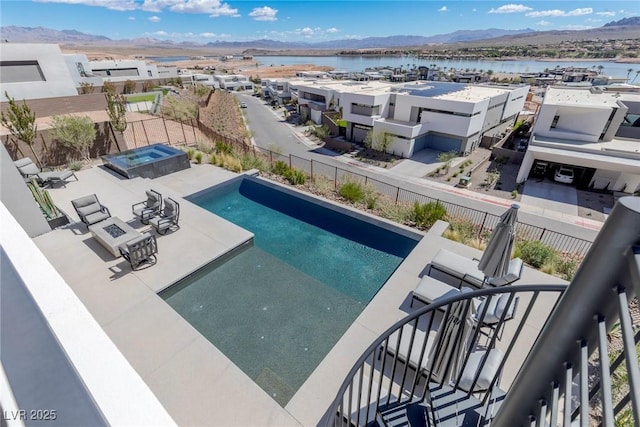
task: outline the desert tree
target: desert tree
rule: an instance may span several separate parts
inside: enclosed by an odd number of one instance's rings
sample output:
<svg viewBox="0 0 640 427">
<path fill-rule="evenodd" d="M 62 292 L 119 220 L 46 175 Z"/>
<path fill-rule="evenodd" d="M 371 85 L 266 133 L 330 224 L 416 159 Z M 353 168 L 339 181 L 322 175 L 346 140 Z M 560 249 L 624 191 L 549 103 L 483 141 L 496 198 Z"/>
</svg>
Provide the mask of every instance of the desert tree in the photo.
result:
<svg viewBox="0 0 640 427">
<path fill-rule="evenodd" d="M 94 122 L 87 116 L 78 116 L 67 115 L 63 116 L 54 116 L 52 120 L 51 137 L 64 146 L 76 151 L 79 159 L 90 161 L 90 149 L 96 137 L 96 132 Z"/>
<path fill-rule="evenodd" d="M 13 136 L 27 144 L 30 148 L 33 155 L 38 163 L 41 163 L 34 150 L 33 145 L 37 135 L 37 128 L 35 114 L 28 106 L 24 100 L 21 105 L 16 102 L 15 99 L 10 97 L 5 90 L 5 96 L 9 102 L 9 107 L 6 114 L 3 112 L 0 113 L 0 123 L 11 132 Z"/>
<path fill-rule="evenodd" d="M 114 83 L 110 81 L 104 81 L 102 88 L 102 92 L 105 93 L 110 93 L 108 92 L 114 93 L 116 92 L 116 88 Z"/>
<path fill-rule="evenodd" d="M 391 147 L 393 140 L 393 135 L 386 131 L 371 130 L 366 134 L 364 143 L 365 147 L 379 151 L 385 153 Z"/>
<path fill-rule="evenodd" d="M 126 113 L 126 100 L 124 96 L 110 92 L 106 92 L 107 104 L 107 112 L 110 119 L 111 125 L 115 130 L 122 133 L 127 129 Z"/>
<path fill-rule="evenodd" d="M 136 83 L 132 80 L 126 80 L 124 83 L 123 89 L 123 93 L 126 94 L 131 94 L 135 92 L 136 88 Z"/>
<path fill-rule="evenodd" d="M 445 170 L 445 174 L 447 174 L 448 173 L 452 162 L 454 158 L 458 157 L 458 153 L 455 151 L 450 151 L 446 152 L 442 152 L 438 154 L 438 161 L 444 163 Z"/>
<path fill-rule="evenodd" d="M 85 82 L 81 82 L 80 84 L 80 88 L 81 94 L 89 94 L 93 93 L 94 85 L 93 83 Z"/>
</svg>

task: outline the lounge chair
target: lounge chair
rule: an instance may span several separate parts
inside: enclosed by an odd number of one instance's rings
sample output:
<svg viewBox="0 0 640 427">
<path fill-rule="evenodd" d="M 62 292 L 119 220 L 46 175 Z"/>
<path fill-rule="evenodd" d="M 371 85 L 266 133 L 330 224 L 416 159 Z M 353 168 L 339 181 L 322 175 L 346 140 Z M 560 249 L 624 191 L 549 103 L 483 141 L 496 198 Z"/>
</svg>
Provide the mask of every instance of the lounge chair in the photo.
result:
<svg viewBox="0 0 640 427">
<path fill-rule="evenodd" d="M 144 201 L 136 203 L 132 205 L 132 212 L 144 225 L 148 224 L 150 219 L 159 214 L 162 208 L 162 198 L 161 194 L 154 190 L 147 190 L 146 193 L 147 199 Z"/>
<path fill-rule="evenodd" d="M 77 178 L 72 170 L 54 171 L 44 171 L 37 167 L 37 166 L 30 158 L 26 157 L 16 161 L 14 163 L 24 178 L 30 180 L 31 178 L 35 178 L 40 186 L 53 185 L 57 183 L 62 183 L 65 188 L 67 179 L 73 176 L 77 182 Z"/>
<path fill-rule="evenodd" d="M 499 278 L 489 278 L 485 283 L 485 276 L 478 268 L 478 261 L 454 253 L 445 249 L 440 249 L 431 262 L 428 274 L 432 276 L 432 270 L 438 271 L 480 289 L 485 284 L 492 286 L 503 286 L 514 282 L 520 279 L 524 264 L 520 258 L 515 258 L 510 261 L 507 275 Z"/>
<path fill-rule="evenodd" d="M 516 313 L 517 308 L 519 301 L 519 296 L 515 296 L 508 307 L 510 296 L 509 294 L 503 294 L 485 298 L 484 298 L 478 307 L 472 319 L 476 323 L 481 322 L 481 327 L 487 327 L 493 330 L 498 336 L 500 339 L 501 332 L 505 322 L 514 318 Z M 486 306 L 488 300 L 488 305 L 485 312 L 485 304 Z"/>
<path fill-rule="evenodd" d="M 87 225 L 87 227 L 111 217 L 109 209 L 100 203 L 96 195 L 94 194 L 75 199 L 71 202 L 81 221 Z"/>
<path fill-rule="evenodd" d="M 416 287 L 412 292 L 412 299 L 410 305 L 411 308 L 415 299 L 419 300 L 427 304 L 432 303 L 443 298 L 456 295 L 462 292 L 468 292 L 472 290 L 467 287 L 457 288 L 434 278 L 427 275 L 424 275 Z"/>
<path fill-rule="evenodd" d="M 477 392 L 489 389 L 497 376 L 499 376 L 499 371 L 505 354 L 499 349 L 494 348 L 488 351 L 485 349 L 478 349 L 471 352 L 461 373 L 458 380 L 458 387 L 463 390 L 469 392 Z M 464 359 L 460 362 L 464 363 Z"/>
<path fill-rule="evenodd" d="M 133 239 L 118 247 L 120 254 L 130 263 L 133 270 L 137 270 L 141 265 L 147 263 L 151 265 L 155 264 L 157 261 L 156 255 L 158 251 L 156 238 L 153 234 L 146 233 Z"/>
<path fill-rule="evenodd" d="M 180 211 L 178 202 L 168 197 L 164 199 L 164 207 L 158 216 L 149 219 L 149 224 L 151 224 L 159 234 L 163 235 L 173 228 L 179 228 L 178 224 Z"/>
</svg>

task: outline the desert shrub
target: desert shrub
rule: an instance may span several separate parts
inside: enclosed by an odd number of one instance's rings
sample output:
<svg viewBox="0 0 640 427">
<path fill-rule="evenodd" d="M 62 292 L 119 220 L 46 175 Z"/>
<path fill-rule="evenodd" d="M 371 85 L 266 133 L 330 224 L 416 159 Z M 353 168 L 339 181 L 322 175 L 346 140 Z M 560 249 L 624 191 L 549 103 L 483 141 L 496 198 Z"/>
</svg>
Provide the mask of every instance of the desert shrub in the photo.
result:
<svg viewBox="0 0 640 427">
<path fill-rule="evenodd" d="M 459 242 L 464 243 L 469 243 L 472 239 L 477 238 L 477 234 L 475 225 L 472 222 L 464 220 L 451 220 L 449 224 L 449 228 L 443 233 L 443 237 Z"/>
<path fill-rule="evenodd" d="M 345 181 L 340 187 L 338 191 L 339 195 L 348 201 L 355 203 L 364 200 L 365 194 L 364 188 L 360 183 L 353 181 Z"/>
<path fill-rule="evenodd" d="M 563 257 L 558 259 L 556 263 L 556 271 L 566 280 L 570 281 L 574 276 L 577 270 L 579 263 L 578 259 L 574 256 L 570 257 Z"/>
<path fill-rule="evenodd" d="M 410 205 L 402 204 L 403 203 L 397 204 L 391 198 L 382 195 L 378 200 L 377 207 L 377 211 L 379 215 L 387 219 L 403 224 L 407 223 L 411 220 L 412 214 L 412 209 Z"/>
<path fill-rule="evenodd" d="M 369 185 L 364 186 L 364 202 L 367 208 L 372 210 L 376 207 L 378 200 L 380 196 L 376 189 Z"/>
<path fill-rule="evenodd" d="M 70 163 L 69 163 L 68 167 L 73 171 L 79 171 L 82 169 L 83 165 L 83 163 L 79 161 L 74 161 Z"/>
<path fill-rule="evenodd" d="M 251 155 L 246 154 L 239 157 L 242 165 L 242 169 L 245 170 L 256 169 L 261 171 L 265 171 L 269 169 L 269 165 L 268 165 L 267 161 L 262 158 Z"/>
<path fill-rule="evenodd" d="M 210 155 L 209 162 L 210 164 L 215 165 L 234 172 L 242 172 L 243 168 L 242 165 L 241 160 L 231 155 L 224 153 L 215 153 Z"/>
<path fill-rule="evenodd" d="M 272 167 L 272 172 L 278 175 L 280 175 L 284 176 L 284 175 L 289 168 L 289 167 L 285 162 L 281 161 L 277 161 Z"/>
<path fill-rule="evenodd" d="M 322 175 L 316 175 L 313 179 L 313 183 L 315 188 L 320 194 L 324 195 L 328 195 L 333 193 L 335 188 L 334 183 L 332 180 Z"/>
<path fill-rule="evenodd" d="M 551 264 L 555 261 L 557 254 L 555 250 L 549 246 L 539 241 L 527 240 L 519 243 L 517 246 L 519 257 L 525 262 L 535 268 L 539 269 L 546 264 Z"/>
<path fill-rule="evenodd" d="M 412 219 L 418 228 L 428 229 L 438 220 L 442 220 L 446 218 L 447 211 L 444 206 L 436 202 L 431 202 L 424 204 L 422 204 L 416 201 L 413 206 L 412 212 L 414 217 Z"/>
<path fill-rule="evenodd" d="M 196 144 L 196 148 L 200 151 L 207 154 L 212 154 L 210 153 L 214 152 L 214 148 L 210 143 L 206 142 L 197 141 Z"/>
<path fill-rule="evenodd" d="M 203 159 L 203 153 L 199 151 L 195 153 L 194 157 L 195 161 L 197 164 L 201 164 Z"/>
<path fill-rule="evenodd" d="M 221 153 L 230 154 L 233 152 L 233 147 L 229 144 L 226 143 L 222 141 L 216 141 L 215 144 L 215 150 L 217 153 Z"/>
<path fill-rule="evenodd" d="M 186 150 L 186 154 L 187 154 L 189 160 L 193 160 L 195 154 L 195 150 L 190 148 Z"/>
<path fill-rule="evenodd" d="M 544 264 L 540 267 L 540 271 L 547 274 L 551 275 L 555 275 L 556 271 L 556 267 L 554 262 L 552 261 Z"/>
</svg>

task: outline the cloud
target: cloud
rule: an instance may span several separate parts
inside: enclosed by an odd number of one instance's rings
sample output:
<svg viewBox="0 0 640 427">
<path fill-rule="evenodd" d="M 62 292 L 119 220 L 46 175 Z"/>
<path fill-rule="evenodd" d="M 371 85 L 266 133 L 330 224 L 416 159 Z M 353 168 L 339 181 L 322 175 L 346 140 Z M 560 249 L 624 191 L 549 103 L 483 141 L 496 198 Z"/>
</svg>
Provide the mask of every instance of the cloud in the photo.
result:
<svg viewBox="0 0 640 427">
<path fill-rule="evenodd" d="M 495 13 L 499 14 L 506 13 L 518 13 L 525 12 L 533 10 L 532 8 L 521 4 L 507 4 L 497 8 L 493 8 L 487 13 Z"/>
<path fill-rule="evenodd" d="M 547 26 L 551 25 L 551 22 L 542 20 L 538 22 L 537 21 L 536 25 L 541 26 Z"/>
<path fill-rule="evenodd" d="M 343 31 L 334 27 L 326 29 L 319 27 L 302 27 L 304 28 L 299 28 L 289 31 L 270 31 L 262 33 L 261 37 L 284 40 L 291 39 L 294 37 L 303 37 L 307 39 L 322 40 L 330 40 L 336 34 Z M 341 38 L 362 38 L 361 36 L 341 35 Z"/>
<path fill-rule="evenodd" d="M 562 29 L 571 30 L 585 30 L 593 28 L 592 26 L 582 25 L 567 25 L 561 27 Z"/>
<path fill-rule="evenodd" d="M 597 12 L 596 15 L 608 17 L 614 17 L 616 14 L 616 12 L 606 11 L 604 12 Z"/>
<path fill-rule="evenodd" d="M 128 20 L 132 21 L 136 20 L 136 18 L 132 16 L 130 16 L 129 15 Z"/>
<path fill-rule="evenodd" d="M 594 13 L 592 8 L 578 8 L 568 12 L 563 10 L 556 9 L 552 10 L 538 11 L 529 12 L 524 16 L 531 17 L 545 17 L 550 16 L 557 17 L 561 17 L 580 16 Z"/>
<path fill-rule="evenodd" d="M 594 23 L 598 23 L 604 21 L 601 19 L 588 18 L 585 22 Z"/>
<path fill-rule="evenodd" d="M 336 28 L 330 28 L 325 31 L 328 33 L 336 33 L 340 32 L 340 30 Z"/>
<path fill-rule="evenodd" d="M 438 9 L 438 12 L 447 12 L 448 10 L 446 6 L 442 6 L 442 7 Z"/>
<path fill-rule="evenodd" d="M 477 12 L 477 10 L 478 9 L 474 8 L 473 7 L 472 12 Z"/>
<path fill-rule="evenodd" d="M 72 4 L 102 7 L 113 10 L 123 11 L 136 10 L 159 13 L 166 9 L 173 12 L 180 13 L 207 14 L 212 17 L 223 16 L 239 16 L 238 10 L 219 0 L 145 0 L 141 2 L 134 0 L 33 0 L 37 2 L 55 3 Z"/>
<path fill-rule="evenodd" d="M 196 33 L 190 32 L 185 33 L 175 32 L 169 32 L 161 30 L 160 31 L 150 32 L 144 33 L 145 36 L 152 37 L 159 37 L 177 39 L 222 39 L 232 37 L 228 34 L 220 34 L 209 32 Z"/>
<path fill-rule="evenodd" d="M 153 15 L 155 16 L 152 16 L 148 18 L 147 19 L 152 22 L 158 22 L 162 19 L 160 17 Z"/>
<path fill-rule="evenodd" d="M 275 9 L 266 6 L 258 8 L 254 8 L 248 15 L 257 21 L 276 21 L 277 19 L 276 15 L 279 10 Z"/>
<path fill-rule="evenodd" d="M 138 4 L 133 0 L 34 0 L 35 2 L 46 3 L 53 3 L 72 4 L 89 6 L 102 7 L 112 10 L 121 11 L 137 10 Z"/>
</svg>

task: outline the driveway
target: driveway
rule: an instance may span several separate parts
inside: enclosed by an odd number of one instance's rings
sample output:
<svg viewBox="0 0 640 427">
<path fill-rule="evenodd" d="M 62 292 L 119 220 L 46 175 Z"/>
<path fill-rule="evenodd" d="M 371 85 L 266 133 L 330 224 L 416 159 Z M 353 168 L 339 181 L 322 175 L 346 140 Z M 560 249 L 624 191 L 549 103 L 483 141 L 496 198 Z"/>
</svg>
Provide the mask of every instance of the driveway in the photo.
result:
<svg viewBox="0 0 640 427">
<path fill-rule="evenodd" d="M 525 184 L 521 200 L 523 204 L 534 206 L 547 210 L 551 210 L 560 212 L 571 215 L 578 215 L 578 202 L 577 191 L 574 186 L 557 183 L 547 179 L 541 182 L 534 179 L 529 179 Z"/>
</svg>

